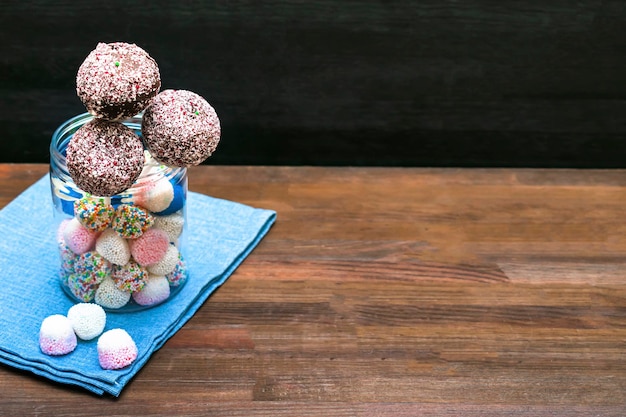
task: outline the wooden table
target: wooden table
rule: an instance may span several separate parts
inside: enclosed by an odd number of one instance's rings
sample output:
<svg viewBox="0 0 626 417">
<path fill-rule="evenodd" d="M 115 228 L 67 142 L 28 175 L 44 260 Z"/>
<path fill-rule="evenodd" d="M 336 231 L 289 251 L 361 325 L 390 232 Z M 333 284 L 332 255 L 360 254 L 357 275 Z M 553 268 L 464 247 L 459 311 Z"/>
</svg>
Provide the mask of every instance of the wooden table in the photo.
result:
<svg viewBox="0 0 626 417">
<path fill-rule="evenodd" d="M 190 190 L 278 211 L 277 223 L 253 253 L 184 327 L 153 356 L 118 398 L 98 396 L 6 367 L 0 366 L 0 415 L 111 416 L 130 415 L 257 416 L 626 416 L 626 172 L 569 170 L 237 167 L 196 167 L 190 171 Z M 4 205 L 48 170 L 42 165 L 0 165 L 0 207 Z"/>
</svg>

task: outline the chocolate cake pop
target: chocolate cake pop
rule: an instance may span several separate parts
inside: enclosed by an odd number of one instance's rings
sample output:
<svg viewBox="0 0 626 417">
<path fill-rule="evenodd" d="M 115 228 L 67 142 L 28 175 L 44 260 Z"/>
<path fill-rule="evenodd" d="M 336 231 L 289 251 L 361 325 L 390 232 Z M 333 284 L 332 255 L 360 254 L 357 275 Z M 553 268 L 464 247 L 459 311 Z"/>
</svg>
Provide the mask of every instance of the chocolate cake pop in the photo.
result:
<svg viewBox="0 0 626 417">
<path fill-rule="evenodd" d="M 142 123 L 142 132 L 146 146 L 154 158 L 167 165 L 179 167 L 186 167 L 200 164 L 214 152 L 220 139 L 221 132 L 219 119 L 213 107 L 203 98 L 197 94 L 186 90 L 164 90 L 154 98 L 144 112 Z"/>
<path fill-rule="evenodd" d="M 132 130 L 121 123 L 94 119 L 75 132 L 67 147 L 66 161 L 69 173 L 76 185 L 86 192 L 96 196 L 111 196 L 129 188 L 141 173 L 144 163 L 144 155 L 142 141 Z"/>
<path fill-rule="evenodd" d="M 76 81 L 76 87 L 77 95 L 91 114 L 98 118 L 117 120 L 134 116 L 145 108 L 148 103 L 158 92 L 161 86 L 160 74 L 157 64 L 146 51 L 134 44 L 118 42 L 114 43 L 98 43 L 97 47 L 88 55 L 78 70 Z"/>
</svg>

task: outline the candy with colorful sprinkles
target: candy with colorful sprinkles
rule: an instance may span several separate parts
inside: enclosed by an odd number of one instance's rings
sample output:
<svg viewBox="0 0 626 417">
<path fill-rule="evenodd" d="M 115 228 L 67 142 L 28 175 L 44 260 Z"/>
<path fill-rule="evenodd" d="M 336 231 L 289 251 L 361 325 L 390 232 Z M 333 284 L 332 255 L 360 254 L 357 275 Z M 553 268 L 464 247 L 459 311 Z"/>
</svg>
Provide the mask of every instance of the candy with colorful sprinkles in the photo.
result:
<svg viewBox="0 0 626 417">
<path fill-rule="evenodd" d="M 135 342 L 129 334 L 124 329 L 116 328 L 105 332 L 100 336 L 97 342 L 97 346 L 98 358 L 100 365 L 103 369 L 112 370 L 121 369 L 126 367 L 133 363 L 137 356 L 138 352 Z"/>
<path fill-rule="evenodd" d="M 144 50 L 137 45 L 120 42 L 114 43 L 98 43 L 96 47 L 86 58 L 79 68 L 76 79 L 76 91 L 78 96 L 90 113 L 97 117 L 112 120 L 131 117 L 139 113 L 158 92 L 161 86 L 159 69 L 154 59 Z"/>
<path fill-rule="evenodd" d="M 144 306 L 150 306 L 158 304 L 167 299 L 170 295 L 170 286 L 168 281 L 165 276 L 157 275 L 150 275 L 145 286 L 141 291 L 135 292 L 132 295 L 134 301 L 138 304 Z"/>
<path fill-rule="evenodd" d="M 74 263 L 74 270 L 76 274 L 80 274 L 84 276 L 89 276 L 96 285 L 103 281 L 105 277 L 110 276 L 112 270 L 112 266 L 110 262 L 96 251 L 89 251 L 78 256 Z"/>
<path fill-rule="evenodd" d="M 94 299 L 98 286 L 97 278 L 90 272 L 83 272 L 79 273 L 73 273 L 67 276 L 67 285 L 73 295 L 79 300 L 85 302 L 90 302 Z"/>
<path fill-rule="evenodd" d="M 184 217 L 181 212 L 177 212 L 172 214 L 164 216 L 155 216 L 154 227 L 162 230 L 166 232 L 169 238 L 170 242 L 175 242 L 179 237 L 182 233 L 185 221 Z"/>
<path fill-rule="evenodd" d="M 81 254 L 91 250 L 94 248 L 96 239 L 98 235 L 96 232 L 83 226 L 76 218 L 72 218 L 70 221 L 63 225 L 63 229 L 62 233 L 65 244 L 76 254 Z"/>
<path fill-rule="evenodd" d="M 39 335 L 39 345 L 42 352 L 47 355 L 57 356 L 67 354 L 73 351 L 77 345 L 77 339 L 70 321 L 67 317 L 59 314 L 55 314 L 45 318 L 41 324 Z"/>
<path fill-rule="evenodd" d="M 154 158 L 167 165 L 179 167 L 186 167 L 198 165 L 212 155 L 218 145 L 221 134 L 220 121 L 213 107 L 202 97 L 194 92 L 183 90 L 164 90 L 154 98 L 144 112 L 142 120 L 142 131 L 144 142 Z"/>
<path fill-rule="evenodd" d="M 160 261 L 147 267 L 148 273 L 155 275 L 164 275 L 168 274 L 173 271 L 178 263 L 179 259 L 179 252 L 176 246 L 172 244 L 170 244 L 167 249 L 166 253 Z"/>
<path fill-rule="evenodd" d="M 116 232 L 122 237 L 128 239 L 135 239 L 139 237 L 154 224 L 154 217 L 146 210 L 140 207 L 131 205 L 120 205 L 117 209 L 111 227 Z"/>
<path fill-rule="evenodd" d="M 122 291 L 131 292 L 140 291 L 144 286 L 148 277 L 148 273 L 147 270 L 136 262 L 132 260 L 126 264 L 121 266 L 117 265 L 113 265 L 111 276 L 117 288 Z"/>
<path fill-rule="evenodd" d="M 163 231 L 156 228 L 152 228 L 147 230 L 138 238 L 132 241 L 130 248 L 132 257 L 139 265 L 146 266 L 152 265 L 160 261 L 165 255 L 169 246 L 169 236 Z"/>
<path fill-rule="evenodd" d="M 95 248 L 98 253 L 114 265 L 123 265 L 129 262 L 131 255 L 129 246 L 126 240 L 120 236 L 112 229 L 106 229 L 96 240 Z"/>
<path fill-rule="evenodd" d="M 131 293 L 118 289 L 112 278 L 106 278 L 98 287 L 95 294 L 94 302 L 105 308 L 112 309 L 119 309 L 125 306 L 130 301 Z"/>
<path fill-rule="evenodd" d="M 61 285 L 65 286 L 63 287 L 69 289 L 68 281 L 68 277 L 72 274 L 61 269 L 59 272 L 60 276 Z"/>
<path fill-rule="evenodd" d="M 186 280 L 188 276 L 187 268 L 184 260 L 181 253 L 179 253 L 178 261 L 174 270 L 166 275 L 166 278 L 170 284 L 170 285 L 174 287 L 182 285 Z"/>
<path fill-rule="evenodd" d="M 61 259 L 61 270 L 62 274 L 68 275 L 74 273 L 74 265 L 79 255 L 77 255 L 66 245 L 64 244 L 59 246 L 59 250 Z"/>
<path fill-rule="evenodd" d="M 109 227 L 115 214 L 115 211 L 113 207 L 105 198 L 84 197 L 74 202 L 74 215 L 84 226 L 92 230 L 98 231 L 102 231 Z"/>
<path fill-rule="evenodd" d="M 77 256 L 69 247 L 65 242 L 63 235 L 64 231 L 66 227 L 69 223 L 71 219 L 64 219 L 60 224 L 56 235 L 58 247 L 61 259 L 61 274 L 66 276 L 74 272 L 74 264 Z"/>
<path fill-rule="evenodd" d="M 111 196 L 119 193 L 130 187 L 140 175 L 144 164 L 144 151 L 141 139 L 128 127 L 121 123 L 94 119 L 79 128 L 72 137 L 66 148 L 66 164 L 71 177 L 78 187 L 86 192 L 96 196 Z"/>
<path fill-rule="evenodd" d="M 68 310 L 67 317 L 70 321 L 75 334 L 82 340 L 91 340 L 100 335 L 104 330 L 106 323 L 106 314 L 102 307 L 93 303 L 77 303 Z"/>
</svg>

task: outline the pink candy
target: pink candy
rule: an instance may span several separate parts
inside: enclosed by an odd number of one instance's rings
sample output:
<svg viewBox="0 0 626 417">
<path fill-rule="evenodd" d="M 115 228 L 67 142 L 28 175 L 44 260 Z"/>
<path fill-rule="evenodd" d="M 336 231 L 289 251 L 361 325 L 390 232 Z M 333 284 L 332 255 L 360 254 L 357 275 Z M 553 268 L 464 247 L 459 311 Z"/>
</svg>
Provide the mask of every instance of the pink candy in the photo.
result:
<svg viewBox="0 0 626 417">
<path fill-rule="evenodd" d="M 43 320 L 40 328 L 39 339 L 40 350 L 45 354 L 56 356 L 68 354 L 76 348 L 77 344 L 77 339 L 73 329 L 72 324 L 68 318 L 59 314 L 50 316 Z"/>
<path fill-rule="evenodd" d="M 132 256 L 137 263 L 143 266 L 148 266 L 159 262 L 165 255 L 169 247 L 169 237 L 163 230 L 152 228 L 147 230 L 138 238 L 132 242 L 131 249 Z"/>
<path fill-rule="evenodd" d="M 137 356 L 138 352 L 136 345 L 132 338 L 125 330 L 117 328 L 107 331 L 100 336 L 97 343 L 98 358 L 101 367 L 108 370 L 121 369 L 133 363 Z"/>
<path fill-rule="evenodd" d="M 96 238 L 98 237 L 98 233 L 83 226 L 76 218 L 72 218 L 70 221 L 62 224 L 63 228 L 62 233 L 63 239 L 66 245 L 76 254 L 80 255 L 93 249 L 95 245 Z"/>
</svg>

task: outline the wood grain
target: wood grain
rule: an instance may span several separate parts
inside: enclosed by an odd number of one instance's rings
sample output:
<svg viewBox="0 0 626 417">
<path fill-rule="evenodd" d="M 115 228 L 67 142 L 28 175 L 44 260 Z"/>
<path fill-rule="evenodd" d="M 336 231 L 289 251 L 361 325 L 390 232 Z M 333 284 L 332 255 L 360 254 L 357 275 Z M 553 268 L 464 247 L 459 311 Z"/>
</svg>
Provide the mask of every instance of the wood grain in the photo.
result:
<svg viewBox="0 0 626 417">
<path fill-rule="evenodd" d="M 626 106 L 625 47 L 626 4 L 620 1 L 514 0 L 419 1 L 337 0 L 296 1 L 292 0 L 191 1 L 179 2 L 160 0 L 138 4 L 117 0 L 87 4 L 73 1 L 7 0 L 0 3 L 0 80 L 0 162 L 47 162 L 49 137 L 60 123 L 85 110 L 75 95 L 75 76 L 80 63 L 97 42 L 128 41 L 144 47 L 160 64 L 164 88 L 185 88 L 205 96 L 219 112 L 223 128 L 223 141 L 211 164 L 321 165 L 625 167 Z"/>
<path fill-rule="evenodd" d="M 278 211 L 278 220 L 266 238 L 194 317 L 157 352 L 117 399 L 96 396 L 6 367 L 0 367 L 0 415 L 75 415 L 78 406 L 82 415 L 106 415 L 319 416 L 623 416 L 626 412 L 626 240 L 622 224 L 626 190 L 626 171 L 562 170 L 264 167 L 205 166 L 190 169 L 190 190 Z M 44 165 L 1 164 L 0 169 L 0 204 L 4 205 L 47 171 Z"/>
</svg>

